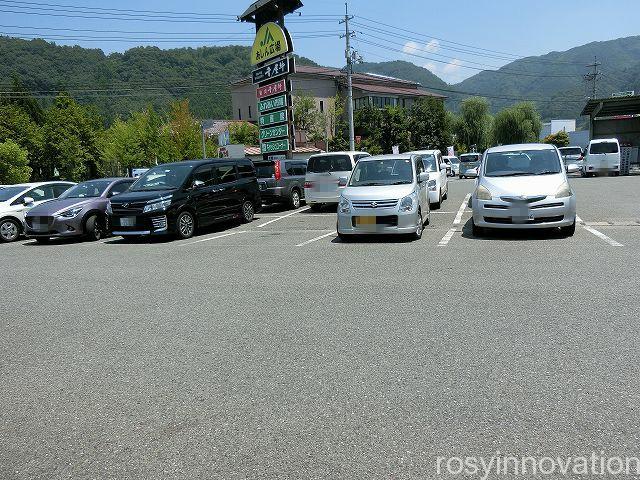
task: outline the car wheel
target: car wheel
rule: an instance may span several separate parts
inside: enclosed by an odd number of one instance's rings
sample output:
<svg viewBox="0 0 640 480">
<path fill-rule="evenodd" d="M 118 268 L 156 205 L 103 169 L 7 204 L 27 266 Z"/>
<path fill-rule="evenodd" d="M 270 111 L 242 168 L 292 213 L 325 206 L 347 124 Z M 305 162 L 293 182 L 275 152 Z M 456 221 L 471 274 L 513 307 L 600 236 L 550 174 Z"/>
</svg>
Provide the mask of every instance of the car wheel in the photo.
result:
<svg viewBox="0 0 640 480">
<path fill-rule="evenodd" d="M 442 201 L 442 193 L 440 190 L 439 197 L 439 201 L 431 204 L 431 209 L 437 210 L 440 209 Z"/>
<path fill-rule="evenodd" d="M 97 215 L 93 215 L 86 220 L 85 225 L 84 232 L 89 240 L 97 241 L 103 238 L 105 229 L 103 223 Z"/>
<path fill-rule="evenodd" d="M 484 231 L 485 230 L 481 227 L 479 227 L 472 221 L 472 233 L 474 237 L 479 237 L 483 235 Z"/>
<path fill-rule="evenodd" d="M 296 189 L 293 189 L 290 199 L 290 206 L 295 209 L 296 209 L 300 208 L 301 202 L 300 192 Z"/>
<path fill-rule="evenodd" d="M 49 244 L 50 242 L 50 238 L 48 237 L 36 237 L 35 239 L 38 244 Z"/>
<path fill-rule="evenodd" d="M 573 223 L 573 224 L 569 226 L 563 227 L 560 228 L 561 234 L 567 237 L 571 237 L 575 234 L 576 224 L 575 219 Z"/>
<path fill-rule="evenodd" d="M 0 226 L 0 241 L 8 243 L 15 241 L 19 238 L 21 231 L 21 227 L 19 223 L 15 220 L 11 219 L 6 219 L 1 221 Z"/>
<path fill-rule="evenodd" d="M 421 239 L 423 232 L 424 227 L 423 218 L 421 212 L 419 210 L 418 214 L 418 217 L 416 226 L 416 230 L 412 237 L 416 240 L 417 240 Z"/>
<path fill-rule="evenodd" d="M 184 211 L 177 216 L 176 223 L 176 230 L 177 236 L 181 239 L 187 239 L 193 236 L 195 229 L 195 220 L 193 215 L 189 211 Z"/>
<path fill-rule="evenodd" d="M 461 179 L 464 177 L 462 175 L 458 175 L 458 178 Z"/>
<path fill-rule="evenodd" d="M 322 204 L 317 204 L 317 203 L 315 204 L 310 204 L 309 206 L 312 212 L 317 212 L 321 211 L 322 207 Z"/>
<path fill-rule="evenodd" d="M 444 200 L 448 199 L 448 187 L 443 197 L 442 196 L 442 200 Z"/>
<path fill-rule="evenodd" d="M 242 222 L 245 223 L 249 223 L 254 220 L 255 210 L 252 202 L 248 200 L 245 200 L 242 205 Z"/>
</svg>

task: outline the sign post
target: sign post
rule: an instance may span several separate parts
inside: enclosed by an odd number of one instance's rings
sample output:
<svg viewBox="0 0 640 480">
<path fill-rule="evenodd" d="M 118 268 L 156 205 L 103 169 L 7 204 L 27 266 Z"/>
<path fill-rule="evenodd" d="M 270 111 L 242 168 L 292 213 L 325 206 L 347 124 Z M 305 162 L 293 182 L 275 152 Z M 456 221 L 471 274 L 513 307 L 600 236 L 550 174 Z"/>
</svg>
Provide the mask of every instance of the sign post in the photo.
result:
<svg viewBox="0 0 640 480">
<path fill-rule="evenodd" d="M 274 157 L 292 158 L 295 147 L 295 134 L 294 130 L 290 75 L 295 73 L 295 62 L 293 56 L 293 43 L 289 33 L 284 24 L 284 16 L 303 6 L 300 0 L 269 0 L 254 3 L 239 19 L 256 24 L 256 34 L 251 51 L 251 63 L 254 68 L 252 75 L 252 82 L 256 87 L 257 110 L 259 115 L 258 123 L 261 152 L 265 160 Z"/>
</svg>

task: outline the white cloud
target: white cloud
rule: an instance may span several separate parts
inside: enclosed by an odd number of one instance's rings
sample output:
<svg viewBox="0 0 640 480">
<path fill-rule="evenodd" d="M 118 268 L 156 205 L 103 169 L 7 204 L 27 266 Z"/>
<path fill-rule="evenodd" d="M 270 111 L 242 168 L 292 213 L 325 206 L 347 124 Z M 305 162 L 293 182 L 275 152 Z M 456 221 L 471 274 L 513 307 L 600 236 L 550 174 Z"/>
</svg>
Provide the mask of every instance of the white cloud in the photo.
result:
<svg viewBox="0 0 640 480">
<path fill-rule="evenodd" d="M 437 52 L 440 48 L 440 44 L 438 40 L 434 39 L 433 39 L 427 43 L 424 47 L 424 51 L 428 52 L 433 53 Z"/>
<path fill-rule="evenodd" d="M 423 69 L 424 68 L 434 73 L 438 70 L 436 65 L 433 63 L 427 63 L 423 65 Z"/>
<path fill-rule="evenodd" d="M 406 43 L 402 49 L 404 53 L 409 54 L 413 54 L 417 53 L 421 50 L 419 46 L 416 42 L 410 41 Z"/>
<path fill-rule="evenodd" d="M 454 59 L 443 67 L 443 73 L 450 74 L 454 74 L 458 72 L 463 64 L 463 62 L 462 61 L 458 59 Z"/>
</svg>

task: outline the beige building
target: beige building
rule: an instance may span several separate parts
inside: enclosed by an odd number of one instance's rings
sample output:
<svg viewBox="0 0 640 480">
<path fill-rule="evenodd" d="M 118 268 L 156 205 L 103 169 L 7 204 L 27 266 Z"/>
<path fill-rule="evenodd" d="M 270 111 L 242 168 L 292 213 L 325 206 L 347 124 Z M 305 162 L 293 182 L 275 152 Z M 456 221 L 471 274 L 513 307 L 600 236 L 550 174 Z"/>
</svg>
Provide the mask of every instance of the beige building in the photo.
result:
<svg viewBox="0 0 640 480">
<path fill-rule="evenodd" d="M 358 109 L 368 105 L 381 108 L 388 106 L 400 106 L 408 109 L 419 97 L 433 97 L 445 100 L 444 96 L 430 92 L 421 87 L 419 83 L 378 75 L 359 73 L 355 73 L 352 78 L 353 86 L 354 110 Z M 303 66 L 297 66 L 295 74 L 291 75 L 293 95 L 307 94 L 315 98 L 317 111 L 324 113 L 332 109 L 335 96 L 339 93 L 346 97 L 346 75 L 343 71 L 334 68 Z M 251 78 L 246 78 L 231 84 L 233 120 L 258 121 L 256 94 L 256 86 L 251 84 Z"/>
</svg>

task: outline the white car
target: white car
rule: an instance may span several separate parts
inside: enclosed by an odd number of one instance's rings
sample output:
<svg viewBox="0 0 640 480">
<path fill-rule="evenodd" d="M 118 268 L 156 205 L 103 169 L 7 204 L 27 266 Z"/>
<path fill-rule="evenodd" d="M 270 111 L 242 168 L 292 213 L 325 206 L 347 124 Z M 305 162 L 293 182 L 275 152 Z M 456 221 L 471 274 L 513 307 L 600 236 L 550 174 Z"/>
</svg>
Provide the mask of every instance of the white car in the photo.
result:
<svg viewBox="0 0 640 480">
<path fill-rule="evenodd" d="M 405 153 L 408 155 L 421 155 L 424 165 L 425 171 L 429 173 L 428 192 L 429 200 L 431 209 L 439 209 L 443 200 L 447 199 L 448 195 L 448 188 L 447 165 L 443 162 L 440 150 L 420 150 Z"/>
<path fill-rule="evenodd" d="M 554 145 L 544 144 L 520 144 L 494 147 L 487 150 L 481 163 L 475 190 L 472 196 L 472 229 L 474 237 L 480 235 L 484 229 L 526 229 L 559 228 L 566 236 L 574 235 L 576 223 L 576 197 L 567 179 L 564 163 L 558 150 Z M 568 168 L 570 174 L 577 172 L 577 166 L 573 165 Z"/>
<path fill-rule="evenodd" d="M 582 172 L 584 176 L 588 176 L 602 174 L 610 174 L 619 175 L 620 171 L 621 156 L 619 142 L 615 137 L 608 139 L 591 140 L 587 152 L 586 158 L 584 159 Z"/>
<path fill-rule="evenodd" d="M 458 158 L 454 156 L 444 156 L 443 159 L 449 163 L 451 167 L 451 170 L 450 175 L 455 177 L 455 176 L 459 175 L 460 169 L 460 162 Z"/>
<path fill-rule="evenodd" d="M 15 185 L 3 186 L 0 190 L 0 242 L 15 242 L 24 231 L 24 217 L 25 213 L 35 206 L 56 198 L 69 188 L 75 184 L 71 182 L 57 181 L 51 182 L 29 183 Z"/>
<path fill-rule="evenodd" d="M 354 167 L 360 158 L 371 157 L 367 152 L 346 151 L 344 152 L 333 152 L 314 155 L 309 158 L 305 177 L 304 192 L 306 204 L 313 210 L 317 210 L 326 204 L 337 204 L 340 197 L 340 192 L 344 189 Z"/>
</svg>

